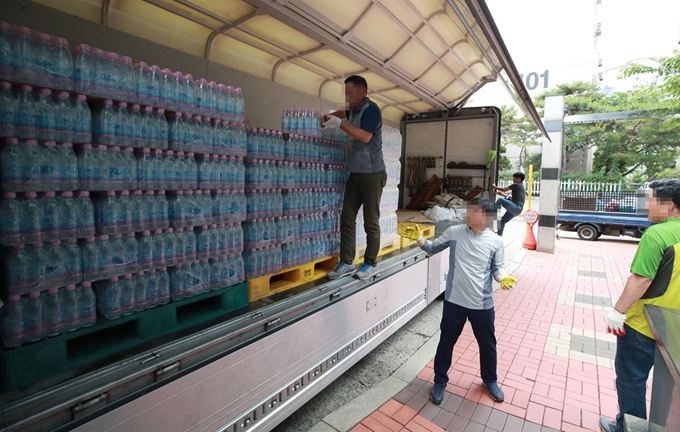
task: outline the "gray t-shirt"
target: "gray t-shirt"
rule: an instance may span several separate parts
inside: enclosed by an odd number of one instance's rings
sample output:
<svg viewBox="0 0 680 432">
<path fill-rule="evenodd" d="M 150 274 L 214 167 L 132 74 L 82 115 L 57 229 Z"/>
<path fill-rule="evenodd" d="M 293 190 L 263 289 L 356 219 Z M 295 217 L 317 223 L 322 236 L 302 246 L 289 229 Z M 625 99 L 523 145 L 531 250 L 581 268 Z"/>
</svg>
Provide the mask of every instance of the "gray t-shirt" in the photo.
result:
<svg viewBox="0 0 680 432">
<path fill-rule="evenodd" d="M 512 193 L 511 197 L 511 201 L 517 205 L 518 207 L 523 208 L 525 203 L 526 197 L 526 190 L 523 182 L 518 183 L 512 183 L 509 187 Z"/>
</svg>

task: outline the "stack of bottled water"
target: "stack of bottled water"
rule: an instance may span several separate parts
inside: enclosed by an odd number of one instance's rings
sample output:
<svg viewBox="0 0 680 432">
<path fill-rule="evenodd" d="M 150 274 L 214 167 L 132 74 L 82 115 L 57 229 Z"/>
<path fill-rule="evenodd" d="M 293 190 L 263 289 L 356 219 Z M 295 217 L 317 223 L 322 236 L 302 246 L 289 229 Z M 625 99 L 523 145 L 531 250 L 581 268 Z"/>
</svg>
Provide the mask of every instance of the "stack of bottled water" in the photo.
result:
<svg viewBox="0 0 680 432">
<path fill-rule="evenodd" d="M 78 163 L 77 158 L 71 142 L 65 142 L 58 145 L 53 141 L 47 141 L 40 145 L 36 139 L 21 141 L 16 138 L 7 138 L 0 157 L 2 161 L 2 184 L 5 191 L 17 192 L 75 190 L 79 188 Z"/>
<path fill-rule="evenodd" d="M 232 257 L 208 261 L 209 260 L 198 260 L 191 263 L 187 263 L 177 266 L 170 269 L 170 290 L 172 299 L 176 301 L 196 295 L 202 294 L 217 289 L 243 282 L 245 278 L 243 257 L 239 256 L 232 256 Z"/>
<path fill-rule="evenodd" d="M 387 246 L 398 241 L 398 222 L 396 212 L 398 208 L 399 194 L 398 186 L 400 182 L 401 166 L 399 160 L 401 156 L 402 137 L 398 130 L 389 126 L 383 125 L 382 135 L 383 141 L 383 156 L 385 161 L 388 177 L 386 186 L 383 190 L 380 206 L 381 212 L 380 224 L 381 230 L 381 247 Z M 366 245 L 366 235 L 364 230 L 357 229 L 357 246 L 362 247 Z M 360 209 L 357 218 L 357 226 L 363 226 L 364 221 L 363 216 L 363 209 Z"/>
<path fill-rule="evenodd" d="M 313 138 L 297 135 L 291 135 L 285 143 L 284 154 L 285 161 L 297 162 L 318 163 L 336 165 L 345 165 L 346 152 L 344 145 L 339 142 L 326 139 Z"/>
<path fill-rule="evenodd" d="M 315 109 L 285 109 L 282 118 L 282 132 L 285 133 L 317 138 L 321 137 L 321 117 L 319 111 Z"/>
<path fill-rule="evenodd" d="M 63 38 L 56 38 L 44 33 L 36 33 L 26 27 L 14 27 L 7 23 L 0 21 L 0 79 L 39 86 L 51 87 L 55 89 L 72 91 L 74 87 L 73 76 L 73 61 L 69 48 L 67 40 Z"/>
<path fill-rule="evenodd" d="M 92 191 L 123 190 L 134 190 L 138 188 L 138 170 L 133 148 L 127 147 L 122 149 L 117 146 L 108 147 L 104 145 L 93 146 L 89 144 L 84 144 L 78 156 L 78 182 L 80 189 Z"/>
<path fill-rule="evenodd" d="M 231 224 L 219 224 L 205 225 L 198 229 L 196 233 L 196 237 L 197 253 L 198 259 L 217 259 L 241 254 L 244 247 L 244 232 L 240 225 Z"/>
<path fill-rule="evenodd" d="M 76 239 L 70 239 L 64 242 L 57 240 L 46 243 L 40 242 L 29 245 L 17 244 L 9 251 L 4 263 L 4 285 L 10 295 L 21 295 L 33 291 L 40 291 L 52 288 L 59 288 L 69 284 L 76 284 L 82 281 L 81 251 L 77 244 Z"/>
<path fill-rule="evenodd" d="M 154 195 L 154 191 L 150 190 L 144 193 L 140 190 L 136 190 L 131 194 L 128 190 L 119 192 L 109 191 L 95 199 L 94 208 L 94 217 L 97 233 L 109 235 L 137 232 L 159 229 L 165 229 L 169 227 L 168 212 L 168 200 L 163 190 Z"/>
<path fill-rule="evenodd" d="M 74 51 L 74 75 L 76 91 L 89 94 L 93 96 L 165 108 L 168 110 L 215 118 L 225 121 L 243 122 L 245 118 L 245 106 L 242 90 L 203 79 L 195 80 L 193 75 L 161 68 L 156 65 L 149 65 L 144 62 L 133 63 L 132 58 L 80 44 Z"/>
<path fill-rule="evenodd" d="M 107 319 L 112 320 L 161 305 L 167 304 L 170 300 L 170 279 L 165 267 L 158 270 L 153 269 L 147 272 L 141 271 L 131 274 L 127 274 L 122 277 L 116 277 L 95 283 L 94 286 L 96 291 L 97 307 L 98 312 Z"/>
<path fill-rule="evenodd" d="M 175 112 L 170 118 L 168 128 L 168 139 L 170 148 L 176 150 L 192 151 L 198 153 L 211 153 L 245 157 L 247 150 L 247 136 L 244 122 L 229 122 L 225 120 L 215 119 L 211 121 L 210 117 L 193 116 L 189 113 Z"/>
<path fill-rule="evenodd" d="M 89 283 L 85 282 L 78 286 L 70 284 L 61 289 L 52 288 L 45 292 L 33 291 L 26 295 L 10 295 L 7 302 L 3 308 L 6 312 L 5 317 L 2 323 L 0 337 L 5 347 L 16 347 L 25 342 L 34 342 L 49 336 L 55 336 L 63 332 L 70 332 L 93 325 L 96 321 L 95 295 Z"/>
<path fill-rule="evenodd" d="M 217 189 L 211 197 L 212 203 L 212 223 L 239 223 L 247 220 L 247 198 L 243 189 L 233 190 L 225 190 Z"/>
<path fill-rule="evenodd" d="M 72 191 L 65 191 L 56 196 L 54 192 L 44 192 L 39 199 L 36 192 L 26 192 L 20 199 L 14 192 L 5 192 L 0 207 L 0 244 L 4 246 L 13 246 L 21 244 L 30 244 L 87 237 L 94 234 L 94 221 L 91 201 L 88 192 L 80 192 L 77 198 Z"/>
<path fill-rule="evenodd" d="M 127 147 L 161 149 L 168 149 L 169 128 L 164 109 L 155 109 L 149 105 L 143 108 L 138 104 L 128 104 L 124 102 L 115 103 L 110 99 L 106 99 L 93 116 L 93 142 L 98 144 Z"/>
<path fill-rule="evenodd" d="M 91 112 L 87 102 L 87 98 L 84 94 L 72 95 L 68 91 L 55 92 L 45 87 L 36 92 L 31 85 L 18 85 L 13 93 L 11 82 L 0 81 L 0 136 L 30 139 L 65 141 L 80 143 L 91 142 L 92 134 Z"/>
<path fill-rule="evenodd" d="M 284 160 L 285 154 L 285 143 L 282 132 L 278 132 L 262 129 L 258 129 L 246 130 L 247 134 L 247 149 L 248 157 L 253 159 Z"/>
</svg>

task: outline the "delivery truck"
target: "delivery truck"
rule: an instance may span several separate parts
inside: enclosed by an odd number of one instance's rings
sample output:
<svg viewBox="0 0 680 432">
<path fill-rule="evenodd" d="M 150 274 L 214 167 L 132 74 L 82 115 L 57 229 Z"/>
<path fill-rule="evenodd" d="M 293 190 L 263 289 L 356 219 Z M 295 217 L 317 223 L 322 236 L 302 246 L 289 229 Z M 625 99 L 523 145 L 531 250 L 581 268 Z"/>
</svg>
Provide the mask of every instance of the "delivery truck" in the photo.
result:
<svg viewBox="0 0 680 432">
<path fill-rule="evenodd" d="M 484 0 L 412 1 L 240 0 L 6 0 L 0 3 L 2 96 L 17 110 L 3 125 L 3 213 L 3 228 L 3 345 L 0 352 L 0 429 L 4 431 L 229 431 L 270 430 L 336 379 L 444 292 L 448 252 L 430 256 L 397 236 L 393 216 L 385 213 L 383 246 L 376 273 L 367 281 L 350 278 L 332 281 L 322 276 L 337 262 L 338 215 L 343 181 L 341 137 L 321 134 L 315 119 L 344 105 L 344 77 L 358 73 L 369 81 L 369 97 L 379 105 L 396 157 L 390 164 L 390 180 L 397 191 L 383 209 L 403 208 L 415 192 L 403 187 L 407 158 L 431 158 L 423 177 L 465 177 L 455 188 L 485 190 L 498 179 L 498 162 L 486 158 L 500 147 L 500 111 L 493 107 L 465 108 L 465 103 L 484 84 L 497 81 L 506 86 L 529 117 L 544 129 Z M 270 243 L 252 234 L 296 223 L 292 240 Z M 297 212 L 279 201 L 304 202 L 306 191 L 312 191 L 312 210 Z M 291 183 L 268 178 L 291 170 L 302 174 Z M 29 281 L 40 263 L 39 282 Z"/>
</svg>

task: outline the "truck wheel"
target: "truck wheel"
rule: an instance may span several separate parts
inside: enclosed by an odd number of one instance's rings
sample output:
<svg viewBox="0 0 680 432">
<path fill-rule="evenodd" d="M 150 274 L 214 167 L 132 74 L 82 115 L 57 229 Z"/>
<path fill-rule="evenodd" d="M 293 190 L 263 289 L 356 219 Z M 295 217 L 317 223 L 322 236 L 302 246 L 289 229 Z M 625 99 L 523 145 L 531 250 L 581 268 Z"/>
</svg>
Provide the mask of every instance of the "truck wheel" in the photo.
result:
<svg viewBox="0 0 680 432">
<path fill-rule="evenodd" d="M 588 241 L 596 240 L 599 236 L 598 230 L 594 226 L 590 225 L 583 225 L 579 227 L 577 232 L 580 239 Z"/>
</svg>

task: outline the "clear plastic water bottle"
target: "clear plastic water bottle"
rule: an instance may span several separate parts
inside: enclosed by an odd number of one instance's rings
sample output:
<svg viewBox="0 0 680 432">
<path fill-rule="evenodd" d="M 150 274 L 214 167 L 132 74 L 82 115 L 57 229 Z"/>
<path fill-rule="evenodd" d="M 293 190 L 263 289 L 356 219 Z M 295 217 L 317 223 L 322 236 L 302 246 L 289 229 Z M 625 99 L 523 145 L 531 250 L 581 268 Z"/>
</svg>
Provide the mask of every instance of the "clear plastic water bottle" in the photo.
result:
<svg viewBox="0 0 680 432">
<path fill-rule="evenodd" d="M 112 52 L 105 53 L 105 78 L 102 78 L 105 82 L 107 97 L 111 97 L 113 99 L 120 100 L 124 98 L 124 92 L 121 85 L 120 78 L 121 73 L 120 69 L 119 54 Z"/>
<path fill-rule="evenodd" d="M 54 141 L 46 141 L 43 147 L 38 147 L 39 153 L 41 153 L 39 169 L 40 169 L 39 177 L 41 185 L 41 189 L 49 191 L 62 189 L 62 182 L 59 156 L 60 156 Z"/>
<path fill-rule="evenodd" d="M 80 322 L 80 327 L 84 328 L 92 326 L 96 321 L 96 298 L 90 282 L 83 282 L 77 290 L 78 302 L 78 314 Z"/>
<path fill-rule="evenodd" d="M 194 113 L 198 112 L 196 104 L 196 87 L 193 76 L 192 74 L 187 74 L 183 76 L 186 95 L 186 99 L 185 103 L 187 112 Z"/>
<path fill-rule="evenodd" d="M 70 284 L 58 292 L 58 299 L 61 305 L 62 330 L 66 332 L 71 332 L 77 330 L 80 326 L 80 319 L 78 311 L 78 296 L 75 290 L 76 286 L 72 284 Z"/>
<path fill-rule="evenodd" d="M 128 104 L 125 102 L 119 102 L 117 105 L 117 109 L 115 112 L 113 134 L 114 140 L 109 144 L 123 146 L 134 145 L 134 132 L 131 114 L 128 110 Z"/>
<path fill-rule="evenodd" d="M 49 242 L 60 239 L 60 215 L 59 206 L 55 196 L 55 192 L 45 192 L 43 197 L 40 201 L 41 230 L 42 234 L 42 241 Z"/>
<path fill-rule="evenodd" d="M 79 143 L 88 143 L 92 141 L 92 117 L 91 112 L 87 103 L 87 97 L 83 94 L 78 94 L 73 112 L 74 119 L 73 126 L 74 132 L 73 141 Z"/>
<path fill-rule="evenodd" d="M 119 281 L 119 277 L 113 277 L 107 280 L 96 284 L 96 306 L 99 313 L 107 319 L 112 320 L 120 318 L 122 314 L 122 286 Z M 86 281 L 83 286 L 87 283 Z"/>
<path fill-rule="evenodd" d="M 208 111 L 207 115 L 214 118 L 218 118 L 218 107 L 219 91 L 217 83 L 211 80 L 208 84 L 208 100 L 207 98 Z"/>
<path fill-rule="evenodd" d="M 43 311 L 42 299 L 39 291 L 33 291 L 29 293 L 23 308 L 24 316 L 24 328 L 25 340 L 28 342 L 38 341 L 44 337 L 44 332 L 42 323 Z"/>
<path fill-rule="evenodd" d="M 47 292 L 45 296 L 43 296 L 43 314 L 42 318 L 43 324 L 43 328 L 45 336 L 55 336 L 59 334 L 63 331 L 62 312 L 62 306 L 59 294 L 57 288 L 50 288 Z"/>
<path fill-rule="evenodd" d="M 77 229 L 77 238 L 85 238 L 94 235 L 95 228 L 94 215 L 94 208 L 89 196 L 89 191 L 79 191 L 76 201 L 77 215 L 76 221 Z"/>
<path fill-rule="evenodd" d="M 15 62 L 13 47 L 13 41 L 10 24 L 5 22 L 0 22 L 0 79 L 8 80 L 13 78 Z"/>
<path fill-rule="evenodd" d="M 9 137 L 14 135 L 15 131 L 15 112 L 17 103 L 16 99 L 12 93 L 11 87 L 11 83 L 4 81 L 0 81 L 0 137 Z"/>
<path fill-rule="evenodd" d="M 97 48 L 93 48 L 90 50 L 92 63 L 91 76 L 91 85 L 90 94 L 94 96 L 109 98 L 114 98 L 108 90 L 108 71 L 104 51 Z"/>
<path fill-rule="evenodd" d="M 5 347 L 10 348 L 18 346 L 24 342 L 26 337 L 24 323 L 24 303 L 19 295 L 10 295 L 8 298 L 8 303 L 3 307 L 6 311 L 0 327 L 1 331 L 0 336 Z"/>
<path fill-rule="evenodd" d="M 235 88 L 235 108 L 236 120 L 240 122 L 245 122 L 245 104 L 242 89 L 240 88 Z"/>
<path fill-rule="evenodd" d="M 149 70 L 148 65 L 144 62 L 134 63 L 134 72 L 136 87 L 136 102 L 143 104 L 148 104 L 150 100 L 149 97 L 150 96 L 149 89 L 150 85 L 149 78 Z"/>
<path fill-rule="evenodd" d="M 166 118 L 164 109 L 157 109 L 155 115 L 155 140 L 157 147 L 155 148 L 164 149 L 168 149 L 168 123 Z"/>
<path fill-rule="evenodd" d="M 159 291 L 159 297 L 158 304 L 162 305 L 168 303 L 170 299 L 170 280 L 169 276 L 167 272 L 167 267 L 162 267 L 160 271 L 156 273 Z"/>
<path fill-rule="evenodd" d="M 54 87 L 52 60 L 50 42 L 51 38 L 49 34 L 41 33 L 36 35 L 34 40 L 35 62 L 33 65 L 35 73 L 35 80 L 33 83 L 41 86 Z"/>
<path fill-rule="evenodd" d="M 16 200 L 16 193 L 12 192 L 5 192 L 3 195 L 3 200 L 0 206 L 0 243 L 4 246 L 13 246 L 23 242 L 21 226 L 25 216 L 23 213 L 24 206 L 20 202 Z"/>
<path fill-rule="evenodd" d="M 135 311 L 135 300 L 134 296 L 135 290 L 135 285 L 132 279 L 132 274 L 127 274 L 117 280 L 120 287 L 120 314 L 123 316 L 127 316 L 131 314 Z"/>
<path fill-rule="evenodd" d="M 153 267 L 158 268 L 164 265 L 165 256 L 164 258 L 165 249 L 163 233 L 162 229 L 156 229 L 152 238 L 153 246 Z"/>
<path fill-rule="evenodd" d="M 44 88 L 39 91 L 39 95 L 35 111 L 36 120 L 37 138 L 43 140 L 53 140 L 57 138 L 56 132 L 55 115 L 56 106 L 51 97 L 52 91 Z"/>
<path fill-rule="evenodd" d="M 177 111 L 185 111 L 187 108 L 187 102 L 186 87 L 184 79 L 184 75 L 179 71 L 173 72 L 172 83 L 172 92 L 175 98 L 175 106 L 171 106 L 170 109 Z"/>
<path fill-rule="evenodd" d="M 51 50 L 51 59 L 52 75 L 54 82 L 54 86 L 59 89 L 73 89 L 73 73 L 74 65 L 72 56 L 68 45 L 68 41 L 64 38 L 56 38 L 54 45 Z"/>
<path fill-rule="evenodd" d="M 155 300 L 156 302 L 157 293 L 153 297 L 149 298 L 147 297 L 148 293 L 148 289 L 146 285 L 146 281 L 144 276 L 144 272 L 141 271 L 136 273 L 135 277 L 131 281 L 133 289 L 133 296 L 134 312 L 140 312 L 150 307 L 149 303 L 154 304 Z M 153 284 L 156 288 L 156 293 L 157 291 L 157 285 Z"/>
<path fill-rule="evenodd" d="M 144 127 L 144 121 L 141 113 L 141 109 L 139 104 L 134 104 L 131 106 L 130 119 L 130 135 L 129 135 L 132 140 L 131 145 L 134 147 L 144 147 L 145 134 Z"/>
<path fill-rule="evenodd" d="M 19 138 L 37 138 L 38 134 L 36 122 L 36 102 L 32 93 L 33 88 L 28 85 L 21 85 L 16 104 L 14 120 L 15 132 Z"/>
<path fill-rule="evenodd" d="M 90 48 L 88 45 L 80 44 L 74 51 L 74 71 L 75 91 L 78 93 L 91 94 L 93 89 L 93 78 L 94 66 Z"/>
<path fill-rule="evenodd" d="M 145 271 L 155 267 L 153 252 L 154 252 L 154 240 L 149 230 L 144 230 L 138 240 L 138 254 L 137 258 L 139 269 Z"/>
<path fill-rule="evenodd" d="M 218 84 L 217 109 L 218 113 L 217 117 L 224 121 L 229 121 L 228 112 L 228 94 L 227 87 L 223 84 Z"/>
<path fill-rule="evenodd" d="M 123 56 L 118 58 L 119 68 L 119 77 L 120 97 L 127 101 L 136 101 L 136 89 L 134 65 L 131 58 L 127 56 Z"/>
<path fill-rule="evenodd" d="M 63 91 L 59 93 L 59 99 L 55 111 L 55 119 L 57 135 L 57 140 L 62 141 L 74 141 L 74 109 L 70 100 L 70 96 L 68 92 Z"/>
<path fill-rule="evenodd" d="M 161 71 L 160 66 L 154 65 L 149 68 L 148 73 L 149 80 L 148 83 L 149 100 L 149 104 L 155 106 L 159 106 L 161 103 L 161 77 L 160 75 Z"/>
<path fill-rule="evenodd" d="M 13 42 L 14 62 L 14 79 L 20 82 L 36 82 L 37 75 L 35 66 L 37 64 L 35 44 L 31 37 L 33 33 L 28 27 L 20 27 L 15 30 L 15 34 Z"/>
<path fill-rule="evenodd" d="M 162 106 L 166 107 L 169 109 L 177 109 L 176 100 L 176 96 L 173 90 L 174 73 L 168 68 L 160 70 L 160 97 Z"/>
<path fill-rule="evenodd" d="M 171 266 L 176 264 L 177 262 L 175 255 L 176 247 L 176 239 L 173 228 L 168 228 L 163 235 L 164 253 L 164 266 Z"/>
</svg>

